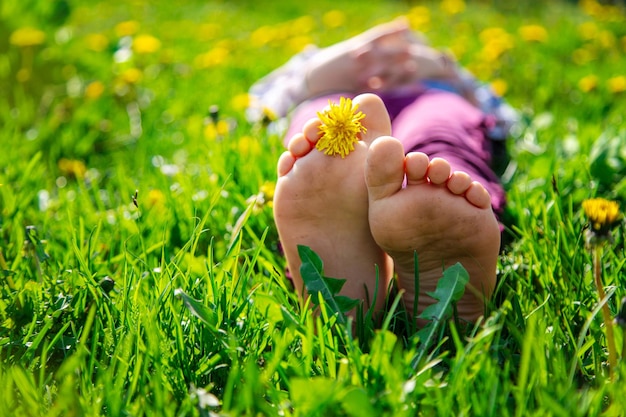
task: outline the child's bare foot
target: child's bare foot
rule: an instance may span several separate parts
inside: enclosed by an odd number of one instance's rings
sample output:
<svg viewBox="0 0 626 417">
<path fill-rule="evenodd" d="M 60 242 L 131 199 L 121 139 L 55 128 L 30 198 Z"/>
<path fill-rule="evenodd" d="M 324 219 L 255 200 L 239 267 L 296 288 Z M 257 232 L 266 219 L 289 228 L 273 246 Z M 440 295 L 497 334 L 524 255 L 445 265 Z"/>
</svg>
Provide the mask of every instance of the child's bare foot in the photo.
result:
<svg viewBox="0 0 626 417">
<path fill-rule="evenodd" d="M 365 116 L 362 123 L 368 130 L 355 145 L 355 150 L 344 158 L 328 156 L 314 148 L 319 136 L 319 120 L 313 119 L 305 125 L 303 132 L 294 136 L 288 146 L 289 150 L 282 155 L 278 163 L 278 178 L 274 200 L 274 215 L 280 238 L 296 288 L 301 293 L 303 285 L 299 270 L 301 264 L 296 245 L 307 245 L 320 256 L 324 263 L 324 271 L 326 276 L 348 279 L 340 293 L 356 299 L 366 299 L 365 285 L 368 289 L 367 299 L 373 300 L 376 281 L 376 264 L 379 268 L 379 291 L 376 295 L 377 308 L 381 308 L 387 284 L 392 274 L 390 259 L 377 245 L 371 235 L 368 220 L 368 195 L 363 172 L 368 145 L 378 136 L 390 134 L 391 127 L 387 112 L 381 100 L 376 95 L 366 94 L 353 99 Z"/>
<path fill-rule="evenodd" d="M 435 301 L 425 293 L 434 290 L 444 268 L 459 261 L 470 275 L 470 282 L 463 297 L 458 304 L 459 315 L 466 320 L 474 320 L 484 313 L 484 300 L 492 294 L 495 284 L 497 260 L 500 242 L 500 231 L 490 204 L 490 196 L 482 185 L 472 181 L 468 175 L 462 172 L 452 172 L 449 163 L 440 157 L 430 160 L 424 153 L 410 153 L 405 157 L 401 143 L 392 137 L 382 137 L 373 142 L 369 149 L 365 170 L 369 196 L 369 215 L 371 232 L 379 246 L 393 258 L 399 286 L 406 291 L 404 297 L 408 311 L 413 311 L 415 297 L 419 296 L 418 313 Z M 414 275 L 414 250 L 418 257 L 419 281 L 419 294 L 415 294 Z M 406 188 L 402 186 L 406 174 Z"/>
</svg>

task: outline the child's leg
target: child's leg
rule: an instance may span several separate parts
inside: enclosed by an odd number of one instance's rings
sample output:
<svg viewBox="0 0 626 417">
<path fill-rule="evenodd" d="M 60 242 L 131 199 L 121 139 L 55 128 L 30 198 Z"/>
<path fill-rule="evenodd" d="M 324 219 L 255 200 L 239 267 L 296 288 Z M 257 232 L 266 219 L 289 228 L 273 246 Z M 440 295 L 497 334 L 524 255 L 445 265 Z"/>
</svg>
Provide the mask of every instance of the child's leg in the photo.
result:
<svg viewBox="0 0 626 417">
<path fill-rule="evenodd" d="M 496 215 L 501 215 L 505 202 L 504 190 L 497 176 L 491 167 L 492 157 L 491 141 L 484 134 L 484 114 L 478 109 L 456 94 L 445 92 L 430 92 L 420 96 L 411 104 L 405 107 L 393 121 L 393 134 L 403 145 L 406 154 L 411 151 L 423 152 L 431 158 L 439 157 L 449 161 L 453 171 L 463 171 L 482 184 L 490 194 L 493 208 Z"/>
</svg>

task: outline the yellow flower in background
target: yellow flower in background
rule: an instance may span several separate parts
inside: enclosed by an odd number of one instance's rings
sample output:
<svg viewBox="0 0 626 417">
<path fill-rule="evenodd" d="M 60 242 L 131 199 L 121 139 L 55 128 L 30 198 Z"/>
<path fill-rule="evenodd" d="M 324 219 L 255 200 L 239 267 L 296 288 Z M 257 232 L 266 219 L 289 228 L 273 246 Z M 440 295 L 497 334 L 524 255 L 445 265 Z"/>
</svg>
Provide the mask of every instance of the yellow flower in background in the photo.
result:
<svg viewBox="0 0 626 417">
<path fill-rule="evenodd" d="M 226 136 L 230 132 L 230 127 L 229 123 L 225 120 L 220 120 L 216 123 L 210 122 L 205 125 L 203 133 L 205 138 L 209 140 L 214 140 L 220 137 Z"/>
<path fill-rule="evenodd" d="M 495 39 L 509 39 L 510 37 L 509 33 L 504 29 L 500 27 L 490 27 L 484 29 L 479 33 L 479 37 L 482 43 L 487 43 Z"/>
<path fill-rule="evenodd" d="M 267 202 L 273 200 L 274 195 L 275 191 L 275 182 L 266 182 L 260 187 L 260 191 L 265 197 Z"/>
<path fill-rule="evenodd" d="M 244 135 L 239 138 L 238 144 L 238 148 L 239 154 L 244 158 L 250 158 L 254 159 L 258 157 L 262 152 L 260 143 L 256 138 L 248 135 Z"/>
<path fill-rule="evenodd" d="M 584 12 L 592 16 L 598 14 L 602 6 L 595 0 L 580 0 L 579 5 Z"/>
<path fill-rule="evenodd" d="M 205 53 L 199 55 L 195 58 L 194 62 L 196 67 L 202 69 L 210 68 L 221 65 L 226 61 L 230 54 L 230 52 L 227 48 L 221 47 L 216 47 L 211 50 Z"/>
<path fill-rule="evenodd" d="M 619 204 L 615 201 L 607 200 L 602 198 L 586 199 L 581 203 L 585 214 L 589 221 L 593 231 L 595 232 L 604 233 L 608 232 L 613 225 L 620 219 L 621 215 L 619 208 Z"/>
<path fill-rule="evenodd" d="M 57 164 L 60 171 L 64 176 L 79 179 L 83 179 L 87 170 L 86 166 L 83 161 L 78 160 L 65 158 L 61 158 Z"/>
<path fill-rule="evenodd" d="M 482 31 L 479 36 L 483 45 L 481 52 L 482 59 L 488 62 L 494 62 L 498 60 L 503 53 L 513 48 L 514 44 L 513 37 L 503 29 L 498 27 L 493 28 L 488 28 Z"/>
<path fill-rule="evenodd" d="M 575 64 L 580 66 L 584 65 L 593 60 L 596 59 L 596 52 L 588 48 L 580 48 L 575 50 L 572 54 L 572 59 Z"/>
<path fill-rule="evenodd" d="M 21 47 L 34 46 L 39 45 L 44 43 L 46 36 L 44 32 L 40 30 L 30 27 L 26 27 L 15 30 L 11 34 L 9 40 L 10 44 Z"/>
<path fill-rule="evenodd" d="M 243 111 L 249 107 L 251 103 L 252 99 L 252 97 L 247 93 L 242 93 L 234 96 L 231 100 L 231 105 L 233 109 L 239 111 Z"/>
<path fill-rule="evenodd" d="M 137 68 L 132 67 L 134 68 L 129 68 L 123 71 L 120 75 L 120 79 L 124 82 L 128 84 L 136 84 L 142 79 L 143 75 L 142 71 Z"/>
<path fill-rule="evenodd" d="M 621 6 L 617 5 L 607 4 L 602 4 L 595 0 L 581 0 L 579 4 L 582 10 L 587 14 L 599 20 L 608 21 L 619 22 L 624 20 L 623 10 Z"/>
<path fill-rule="evenodd" d="M 100 97 L 103 93 L 105 89 L 105 88 L 104 84 L 100 81 L 96 81 L 89 83 L 86 87 L 84 93 L 85 97 L 89 99 L 94 100 Z"/>
<path fill-rule="evenodd" d="M 263 111 L 264 120 L 268 122 L 271 122 L 277 120 L 278 118 L 277 114 L 274 111 L 267 107 L 263 107 L 262 111 Z"/>
<path fill-rule="evenodd" d="M 538 25 L 526 25 L 519 28 L 519 33 L 522 39 L 528 42 L 546 42 L 548 39 L 548 33 L 546 29 L 542 26 Z"/>
<path fill-rule="evenodd" d="M 87 48 L 93 51 L 97 52 L 101 52 L 107 48 L 109 44 L 109 39 L 105 35 L 101 34 L 90 34 L 85 37 L 85 43 Z"/>
<path fill-rule="evenodd" d="M 617 42 L 615 35 L 611 32 L 607 30 L 602 30 L 598 35 L 597 39 L 599 44 L 604 48 L 606 49 L 610 49 L 614 48 Z"/>
<path fill-rule="evenodd" d="M 350 98 L 341 97 L 338 105 L 329 100 L 329 109 L 317 113 L 319 118 L 322 123 L 320 127 L 321 138 L 317 142 L 316 147 L 319 151 L 323 151 L 327 155 L 333 156 L 338 154 L 343 158 L 354 150 L 354 143 L 359 141 L 358 134 L 367 130 L 360 122 L 365 116 L 361 111 L 357 113 L 358 105 L 354 105 Z"/>
<path fill-rule="evenodd" d="M 166 199 L 165 194 L 161 191 L 157 189 L 152 189 L 148 192 L 147 201 L 147 205 L 151 208 L 155 207 L 160 208 L 164 206 L 165 204 Z"/>
<path fill-rule="evenodd" d="M 442 11 L 450 15 L 458 14 L 464 11 L 466 6 L 465 2 L 462 0 L 442 0 L 440 7 Z"/>
<path fill-rule="evenodd" d="M 578 85 L 579 89 L 584 92 L 589 92 L 597 88 L 598 82 L 598 77 L 595 75 L 591 74 L 584 77 L 579 80 Z"/>
<path fill-rule="evenodd" d="M 301 51 L 306 47 L 314 43 L 314 39 L 307 35 L 302 35 L 300 36 L 296 36 L 292 38 L 288 41 L 288 46 L 289 50 L 293 53 L 297 53 Z"/>
<path fill-rule="evenodd" d="M 307 15 L 296 18 L 293 22 L 285 23 L 284 32 L 289 34 L 293 36 L 297 35 L 308 34 L 315 28 L 316 24 L 315 20 L 311 15 Z"/>
<path fill-rule="evenodd" d="M 418 6 L 411 8 L 407 16 L 410 25 L 413 29 L 425 32 L 429 30 L 431 20 L 430 11 L 426 6 Z"/>
<path fill-rule="evenodd" d="M 595 22 L 584 22 L 578 26 L 578 32 L 580 37 L 584 40 L 591 40 L 596 38 L 599 30 Z"/>
<path fill-rule="evenodd" d="M 626 76 L 617 76 L 607 80 L 607 85 L 610 92 L 615 93 L 621 93 L 626 91 Z"/>
<path fill-rule="evenodd" d="M 133 51 L 138 54 L 148 54 L 153 53 L 159 50 L 161 46 L 161 41 L 155 37 L 147 34 L 139 35 L 133 40 L 132 47 Z"/>
<path fill-rule="evenodd" d="M 134 35 L 138 32 L 140 27 L 140 23 L 133 20 L 121 22 L 116 25 L 114 29 L 115 32 L 118 37 L 130 36 Z"/>
<path fill-rule="evenodd" d="M 330 10 L 323 15 L 322 20 L 323 24 L 327 27 L 332 29 L 341 27 L 345 22 L 347 18 L 344 12 L 339 10 Z"/>
<path fill-rule="evenodd" d="M 219 24 L 213 23 L 204 23 L 198 27 L 197 32 L 197 36 L 199 40 L 204 42 L 216 39 L 220 33 L 222 28 Z"/>
<path fill-rule="evenodd" d="M 253 47 L 262 47 L 267 45 L 273 41 L 277 38 L 277 31 L 276 27 L 270 26 L 261 26 L 252 32 L 250 36 L 250 40 Z"/>
<path fill-rule="evenodd" d="M 496 94 L 500 96 L 504 95 L 508 89 L 508 84 L 505 80 L 498 78 L 499 79 L 494 79 L 491 83 L 491 87 Z"/>
</svg>

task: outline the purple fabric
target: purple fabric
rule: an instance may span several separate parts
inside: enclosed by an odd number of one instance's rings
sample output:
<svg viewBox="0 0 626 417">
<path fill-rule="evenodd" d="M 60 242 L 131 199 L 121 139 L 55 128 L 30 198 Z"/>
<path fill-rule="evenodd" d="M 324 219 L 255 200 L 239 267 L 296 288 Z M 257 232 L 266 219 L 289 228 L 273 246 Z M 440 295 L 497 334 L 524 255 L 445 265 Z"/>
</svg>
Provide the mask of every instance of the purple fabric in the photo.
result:
<svg viewBox="0 0 626 417">
<path fill-rule="evenodd" d="M 505 202 L 505 194 L 497 176 L 491 168 L 491 142 L 484 133 L 489 121 L 485 114 L 457 94 L 438 90 L 414 91 L 408 94 L 380 94 L 392 119 L 392 135 L 402 142 L 405 152 L 417 151 L 425 153 L 431 158 L 440 157 L 449 161 L 453 170 L 465 171 L 475 180 L 481 183 L 491 195 L 493 209 L 497 216 L 501 216 Z M 338 102 L 341 96 L 353 98 L 353 95 L 341 94 L 334 94 L 311 100 L 299 106 L 293 113 L 285 140 L 285 146 L 294 134 L 301 131 L 304 124 L 328 104 L 329 99 L 334 102 Z"/>
</svg>

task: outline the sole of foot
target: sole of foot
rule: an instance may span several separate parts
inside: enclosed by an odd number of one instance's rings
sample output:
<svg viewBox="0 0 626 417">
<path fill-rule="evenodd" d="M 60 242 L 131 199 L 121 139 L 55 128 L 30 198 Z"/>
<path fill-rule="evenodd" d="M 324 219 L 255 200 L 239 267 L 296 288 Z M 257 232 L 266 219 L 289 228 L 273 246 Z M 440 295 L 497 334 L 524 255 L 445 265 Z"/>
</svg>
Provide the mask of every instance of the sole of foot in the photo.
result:
<svg viewBox="0 0 626 417">
<path fill-rule="evenodd" d="M 458 262 L 469 272 L 470 280 L 464 295 L 457 305 L 459 316 L 471 322 L 484 313 L 485 301 L 492 293 L 495 286 L 497 260 L 500 246 L 500 230 L 490 203 L 490 196 L 480 183 L 474 181 L 464 172 L 452 172 L 448 162 L 440 158 L 429 159 L 427 155 L 420 153 L 410 153 L 405 156 L 401 143 L 392 137 L 381 137 L 370 144 L 365 169 L 369 200 L 369 222 L 372 235 L 379 246 L 393 258 L 399 286 L 405 291 L 404 298 L 408 312 L 413 311 L 414 301 L 418 299 L 418 313 L 436 301 L 426 294 L 434 290 L 444 269 Z M 419 282 L 416 286 L 414 262 L 414 253 L 418 256 Z"/>
<path fill-rule="evenodd" d="M 390 134 L 390 122 L 385 106 L 377 96 L 370 94 L 355 97 L 354 102 L 365 115 L 362 124 L 367 130 L 356 144 L 355 150 L 344 158 L 326 155 L 316 149 L 315 144 L 320 138 L 318 119 L 311 119 L 304 127 L 302 132 L 293 136 L 286 151 L 278 161 L 278 177 L 274 199 L 274 216 L 289 270 L 297 290 L 303 293 L 303 284 L 299 269 L 301 264 L 297 248 L 299 244 L 308 246 L 320 256 L 324 263 L 324 274 L 329 277 L 347 279 L 341 294 L 356 299 L 375 300 L 377 310 L 382 309 L 388 283 L 393 273 L 390 259 L 375 242 L 370 231 L 368 216 L 368 194 L 364 176 L 364 166 L 370 143 L 377 137 Z M 377 278 L 379 291 L 374 293 Z"/>
</svg>

